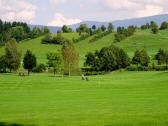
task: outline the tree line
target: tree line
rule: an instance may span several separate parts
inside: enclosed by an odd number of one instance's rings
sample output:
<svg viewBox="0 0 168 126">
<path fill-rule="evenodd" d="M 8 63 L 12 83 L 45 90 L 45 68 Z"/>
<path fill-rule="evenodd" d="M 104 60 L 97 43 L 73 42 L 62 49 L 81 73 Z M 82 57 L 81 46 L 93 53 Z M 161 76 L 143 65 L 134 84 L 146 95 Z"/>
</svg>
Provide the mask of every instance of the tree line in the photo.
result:
<svg viewBox="0 0 168 126">
<path fill-rule="evenodd" d="M 11 22 L 5 22 L 7 21 L 3 22 L 0 18 L 0 44 L 4 44 L 12 38 L 16 38 L 14 39 L 18 42 L 21 41 L 25 39 L 31 38 L 35 38 L 50 32 L 48 28 L 46 27 L 45 27 L 41 29 L 37 27 L 35 27 L 32 29 L 31 30 L 27 23 L 21 22 L 15 22 L 17 21 Z"/>
<path fill-rule="evenodd" d="M 73 38 L 72 41 L 74 42 L 78 42 L 86 39 L 90 37 L 90 36 L 94 36 L 95 37 L 91 40 L 90 40 L 91 42 L 96 41 L 109 34 L 114 30 L 114 27 L 112 23 L 109 23 L 109 25 L 107 27 L 103 25 L 97 28 L 96 25 L 94 25 L 91 27 L 90 27 L 86 24 L 80 24 L 80 25 L 77 29 L 76 27 L 76 32 L 80 34 L 78 35 L 81 37 L 77 38 Z M 64 33 L 68 33 L 73 32 L 72 28 L 68 27 L 70 26 L 64 25 L 62 28 L 62 32 Z"/>
<path fill-rule="evenodd" d="M 168 29 L 168 22 L 165 21 L 161 23 L 160 28 L 158 25 L 155 21 L 151 21 L 150 23 L 146 23 L 146 24 L 141 26 L 142 31 L 143 30 L 147 29 L 151 29 L 151 30 L 153 34 L 156 34 L 160 31 L 158 30 L 163 30 Z"/>
<path fill-rule="evenodd" d="M 90 52 L 87 54 L 85 56 L 86 59 L 84 64 L 86 68 L 83 69 L 85 73 L 86 72 L 92 72 L 94 71 L 99 73 L 108 72 L 109 72 L 120 69 L 127 68 L 127 70 L 136 70 L 134 71 L 141 70 L 167 70 L 168 68 L 168 50 L 160 49 L 159 50 L 153 59 L 151 58 L 145 49 L 140 50 L 136 50 L 132 59 L 128 56 L 128 55 L 124 50 L 117 47 L 113 45 L 110 45 L 112 46 L 102 48 L 100 51 L 95 51 L 94 53 Z M 157 61 L 158 66 L 155 66 L 154 62 L 152 65 L 152 68 L 149 64 L 151 63 L 151 60 Z M 166 66 L 163 65 L 165 64 Z"/>
</svg>

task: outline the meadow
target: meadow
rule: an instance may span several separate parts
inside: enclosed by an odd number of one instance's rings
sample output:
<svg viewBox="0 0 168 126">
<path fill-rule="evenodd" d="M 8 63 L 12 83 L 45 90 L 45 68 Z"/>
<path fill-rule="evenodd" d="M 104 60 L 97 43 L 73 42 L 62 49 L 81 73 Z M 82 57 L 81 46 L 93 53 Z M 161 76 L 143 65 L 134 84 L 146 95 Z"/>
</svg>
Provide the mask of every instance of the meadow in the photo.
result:
<svg viewBox="0 0 168 126">
<path fill-rule="evenodd" d="M 89 81 L 82 81 L 80 77 L 54 77 L 49 74 L 34 74 L 28 77 L 20 77 L 15 74 L 6 74 L 0 75 L 0 122 L 27 124 L 33 124 L 36 126 L 102 126 L 168 126 L 168 92 L 167 94 L 168 87 L 168 72 L 121 72 L 117 71 L 106 75 L 89 77 Z"/>
</svg>

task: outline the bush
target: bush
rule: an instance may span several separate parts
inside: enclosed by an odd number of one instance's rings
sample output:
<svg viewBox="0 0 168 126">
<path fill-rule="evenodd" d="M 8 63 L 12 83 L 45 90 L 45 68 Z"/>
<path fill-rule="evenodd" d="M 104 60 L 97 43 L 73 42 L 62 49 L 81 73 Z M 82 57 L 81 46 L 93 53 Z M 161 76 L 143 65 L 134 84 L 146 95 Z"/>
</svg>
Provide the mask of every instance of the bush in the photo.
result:
<svg viewBox="0 0 168 126">
<path fill-rule="evenodd" d="M 132 36 L 136 30 L 136 27 L 132 26 L 129 26 L 127 29 L 123 27 L 118 27 L 117 30 L 117 34 L 116 32 L 114 42 L 119 42 L 127 38 L 128 37 Z"/>
<path fill-rule="evenodd" d="M 155 66 L 155 70 L 158 71 L 164 71 L 168 70 L 168 67 L 166 66 Z"/>
<path fill-rule="evenodd" d="M 138 67 L 136 66 L 128 66 L 126 69 L 126 70 L 131 71 L 138 71 Z"/>
<path fill-rule="evenodd" d="M 76 38 L 73 38 L 73 42 L 77 43 L 78 42 L 86 39 L 90 37 L 90 35 L 88 34 L 81 34 L 79 38 L 75 39 Z"/>
<path fill-rule="evenodd" d="M 104 75 L 106 73 L 101 71 L 96 71 L 92 68 L 83 68 L 82 71 L 83 74 L 87 76 L 98 75 Z"/>
<path fill-rule="evenodd" d="M 69 41 L 69 40 L 65 38 L 60 34 L 62 33 L 58 33 L 56 36 L 52 36 L 51 34 L 44 35 L 46 36 L 43 38 L 41 43 L 44 44 L 63 44 L 68 41 Z"/>
<path fill-rule="evenodd" d="M 156 67 L 152 66 L 147 66 L 149 67 L 143 66 L 139 66 L 131 65 L 133 66 L 128 66 L 126 70 L 129 71 L 164 71 L 168 70 L 168 67 L 164 66 L 154 66 Z"/>
<path fill-rule="evenodd" d="M 40 64 L 32 70 L 34 71 L 32 72 L 41 73 L 46 71 L 46 66 L 43 64 Z"/>
</svg>

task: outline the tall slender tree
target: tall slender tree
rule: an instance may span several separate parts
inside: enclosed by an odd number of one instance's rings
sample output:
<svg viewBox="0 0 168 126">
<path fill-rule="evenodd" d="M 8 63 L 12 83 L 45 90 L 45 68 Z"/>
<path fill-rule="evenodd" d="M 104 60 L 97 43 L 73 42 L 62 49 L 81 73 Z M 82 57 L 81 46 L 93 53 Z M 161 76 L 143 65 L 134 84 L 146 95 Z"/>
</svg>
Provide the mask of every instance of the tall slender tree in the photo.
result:
<svg viewBox="0 0 168 126">
<path fill-rule="evenodd" d="M 64 63 L 64 71 L 69 73 L 68 74 L 70 77 L 71 75 L 71 71 L 74 71 L 78 69 L 79 61 L 79 55 L 75 48 L 74 44 L 71 42 L 68 42 L 64 43 L 64 44 L 62 48 L 62 52 Z"/>
</svg>

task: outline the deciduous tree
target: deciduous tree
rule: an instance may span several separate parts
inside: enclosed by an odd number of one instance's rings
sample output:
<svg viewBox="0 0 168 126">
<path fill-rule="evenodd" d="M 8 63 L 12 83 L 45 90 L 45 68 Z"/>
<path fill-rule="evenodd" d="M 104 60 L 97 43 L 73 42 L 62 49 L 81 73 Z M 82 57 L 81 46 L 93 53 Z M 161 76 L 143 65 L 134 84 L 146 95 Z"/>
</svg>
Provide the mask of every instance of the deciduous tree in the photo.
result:
<svg viewBox="0 0 168 126">
<path fill-rule="evenodd" d="M 52 67 L 54 72 L 54 76 L 56 73 L 57 72 L 61 72 L 63 68 L 63 59 L 60 51 L 53 53 L 48 53 L 47 56 L 48 63 L 47 61 L 48 67 Z"/>
<path fill-rule="evenodd" d="M 15 39 L 12 39 L 6 43 L 5 48 L 5 54 L 7 66 L 10 70 L 10 71 L 13 70 L 15 71 L 18 70 L 19 66 L 20 68 L 21 60 L 21 53 L 19 49 L 18 50 L 18 46 L 17 43 Z"/>
<path fill-rule="evenodd" d="M 68 72 L 69 76 L 71 75 L 71 71 L 74 71 L 78 69 L 79 61 L 79 55 L 75 48 L 74 44 L 71 42 L 65 42 L 62 48 L 62 52 L 64 63 L 64 71 L 67 72 Z"/>
</svg>

